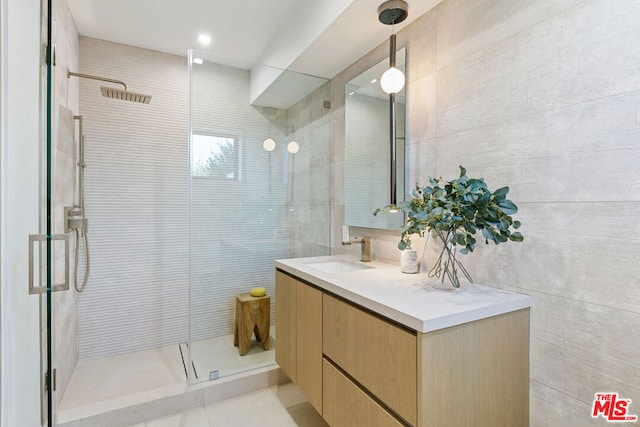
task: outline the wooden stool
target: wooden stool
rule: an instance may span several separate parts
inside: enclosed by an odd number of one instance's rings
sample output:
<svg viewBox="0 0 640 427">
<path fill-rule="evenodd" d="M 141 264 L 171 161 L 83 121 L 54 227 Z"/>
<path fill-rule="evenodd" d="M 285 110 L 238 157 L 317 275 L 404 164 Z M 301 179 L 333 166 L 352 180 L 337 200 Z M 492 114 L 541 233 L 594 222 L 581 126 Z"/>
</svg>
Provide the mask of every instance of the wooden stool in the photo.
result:
<svg viewBox="0 0 640 427">
<path fill-rule="evenodd" d="M 246 354 L 249 348 L 249 344 L 254 331 L 257 341 L 261 342 L 264 350 L 270 349 L 270 296 L 253 297 L 248 293 L 236 295 L 234 334 L 234 346 L 239 346 L 239 353 L 241 356 Z"/>
</svg>

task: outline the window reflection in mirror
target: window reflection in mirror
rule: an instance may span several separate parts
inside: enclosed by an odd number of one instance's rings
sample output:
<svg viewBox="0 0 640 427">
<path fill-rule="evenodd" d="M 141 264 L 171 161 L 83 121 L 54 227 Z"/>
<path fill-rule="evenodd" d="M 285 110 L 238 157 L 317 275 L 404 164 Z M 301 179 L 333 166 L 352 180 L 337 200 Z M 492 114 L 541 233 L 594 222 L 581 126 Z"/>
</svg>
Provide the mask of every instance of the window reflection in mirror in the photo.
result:
<svg viewBox="0 0 640 427">
<path fill-rule="evenodd" d="M 384 229 L 397 229 L 402 228 L 404 217 L 401 213 L 373 216 L 374 210 L 390 204 L 390 164 L 391 160 L 390 123 L 390 96 L 382 91 L 379 81 L 380 77 L 389 66 L 388 58 L 348 82 L 345 87 L 345 225 Z M 396 170 L 397 200 L 402 201 L 405 197 L 405 134 L 406 94 L 404 89 L 395 96 L 396 108 L 396 121 L 397 161 Z M 396 66 L 405 73 L 405 47 L 397 51 Z"/>
</svg>

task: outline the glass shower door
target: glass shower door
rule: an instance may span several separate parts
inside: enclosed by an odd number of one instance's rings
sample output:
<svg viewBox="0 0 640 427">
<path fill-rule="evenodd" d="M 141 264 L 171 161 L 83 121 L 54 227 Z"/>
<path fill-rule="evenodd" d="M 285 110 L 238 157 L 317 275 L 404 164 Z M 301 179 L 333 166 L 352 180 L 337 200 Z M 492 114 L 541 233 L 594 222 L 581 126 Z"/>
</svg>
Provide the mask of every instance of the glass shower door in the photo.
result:
<svg viewBox="0 0 640 427">
<path fill-rule="evenodd" d="M 41 392 L 40 401 L 41 426 L 56 426 L 56 374 L 54 354 L 54 292 L 68 291 L 70 282 L 69 271 L 69 235 L 56 227 L 56 218 L 54 194 L 54 120 L 54 67 L 55 57 L 54 28 L 55 24 L 52 18 L 52 2 L 43 0 L 40 4 L 41 29 L 40 86 L 40 124 L 39 161 L 41 169 L 39 194 L 40 202 L 40 219 L 39 234 L 29 235 L 29 294 L 36 296 L 40 299 L 40 388 Z"/>
</svg>

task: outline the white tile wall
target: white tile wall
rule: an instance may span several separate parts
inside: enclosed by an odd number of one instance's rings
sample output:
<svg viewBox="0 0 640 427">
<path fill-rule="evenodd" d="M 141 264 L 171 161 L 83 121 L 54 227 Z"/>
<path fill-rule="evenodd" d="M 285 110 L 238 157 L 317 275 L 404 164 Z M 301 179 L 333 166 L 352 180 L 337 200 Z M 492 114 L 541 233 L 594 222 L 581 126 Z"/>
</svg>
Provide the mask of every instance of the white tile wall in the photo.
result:
<svg viewBox="0 0 640 427">
<path fill-rule="evenodd" d="M 189 279 L 188 110 L 188 79 L 186 58 L 84 37 L 80 37 L 80 72 L 125 81 L 131 91 L 152 95 L 151 104 L 140 104 L 102 97 L 99 88 L 105 83 L 84 79 L 80 81 L 80 108 L 84 118 L 86 172 L 86 213 L 89 220 L 89 243 L 91 251 L 91 273 L 87 288 L 79 298 L 79 317 L 78 338 L 80 359 L 109 355 L 177 344 L 188 340 L 189 303 Z"/>
</svg>

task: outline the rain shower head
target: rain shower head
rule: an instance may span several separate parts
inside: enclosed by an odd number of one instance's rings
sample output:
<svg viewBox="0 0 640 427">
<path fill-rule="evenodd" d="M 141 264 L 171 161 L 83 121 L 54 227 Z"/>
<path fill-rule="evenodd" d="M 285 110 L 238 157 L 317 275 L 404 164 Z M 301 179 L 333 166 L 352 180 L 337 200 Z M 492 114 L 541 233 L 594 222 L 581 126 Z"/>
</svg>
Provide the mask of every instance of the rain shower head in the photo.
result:
<svg viewBox="0 0 640 427">
<path fill-rule="evenodd" d="M 100 87 L 102 96 L 104 97 L 122 100 L 127 101 L 149 104 L 151 96 L 111 87 L 102 86 Z"/>
<path fill-rule="evenodd" d="M 150 102 L 152 96 L 128 91 L 128 88 L 126 83 L 122 81 L 103 77 L 73 72 L 67 69 L 67 77 L 69 78 L 72 76 L 118 84 L 122 85 L 124 89 L 119 89 L 105 86 L 101 86 L 101 92 L 103 97 L 147 104 Z"/>
</svg>

